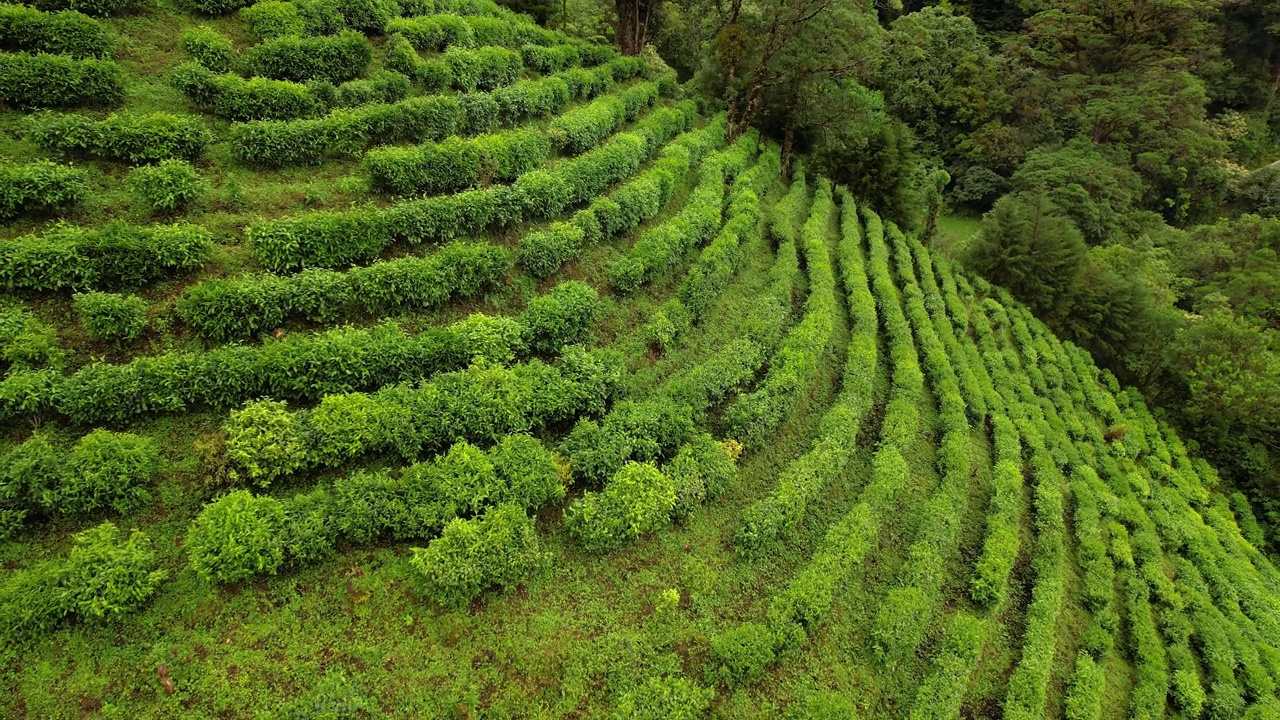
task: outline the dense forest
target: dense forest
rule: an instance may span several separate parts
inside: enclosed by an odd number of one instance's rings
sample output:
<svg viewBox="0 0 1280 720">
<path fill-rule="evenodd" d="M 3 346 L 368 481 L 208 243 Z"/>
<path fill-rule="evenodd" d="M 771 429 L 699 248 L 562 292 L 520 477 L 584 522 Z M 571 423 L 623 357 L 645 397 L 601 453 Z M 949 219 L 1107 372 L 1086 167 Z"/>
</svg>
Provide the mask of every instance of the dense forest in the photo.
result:
<svg viewBox="0 0 1280 720">
<path fill-rule="evenodd" d="M 556 5 L 516 4 L 560 27 L 634 49 L 648 42 L 692 86 L 725 104 L 734 123 L 761 125 L 790 152 L 811 153 L 820 171 L 882 207 L 896 220 L 932 236 L 940 212 L 984 217 L 974 242 L 947 243 L 946 250 L 1029 304 L 1056 332 L 1090 350 L 1095 359 L 1167 411 L 1274 519 L 1280 520 L 1280 236 L 1280 4 L 1267 1 L 1055 2 L 868 3 L 843 0 L 687 1 L 618 0 L 614 6 L 579 0 Z"/>
<path fill-rule="evenodd" d="M 1274 95 L 1280 83 L 1280 10 L 1246 3 L 874 5 L 841 0 L 39 0 L 0 7 L 0 715 L 17 718 L 612 718 L 616 720 L 1113 719 L 1280 719 L 1280 478 L 1280 163 Z"/>
</svg>

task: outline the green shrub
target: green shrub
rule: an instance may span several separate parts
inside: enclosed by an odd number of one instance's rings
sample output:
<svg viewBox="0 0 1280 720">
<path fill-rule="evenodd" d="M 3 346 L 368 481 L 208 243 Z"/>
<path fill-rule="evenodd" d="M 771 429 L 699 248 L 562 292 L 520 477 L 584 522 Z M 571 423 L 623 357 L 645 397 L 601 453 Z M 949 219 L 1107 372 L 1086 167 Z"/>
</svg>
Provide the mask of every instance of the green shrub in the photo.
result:
<svg viewBox="0 0 1280 720">
<path fill-rule="evenodd" d="M 714 499 L 733 482 L 736 476 L 736 459 L 742 448 L 733 441 L 717 442 L 710 434 L 703 433 L 694 436 L 691 441 L 683 446 L 672 461 L 662 471 L 673 479 L 676 490 L 676 502 L 672 514 L 677 518 L 687 517 L 703 500 Z"/>
<path fill-rule="evenodd" d="M 476 46 L 474 33 L 463 17 L 450 14 L 440 14 L 430 16 L 397 18 L 389 22 L 385 29 L 388 34 L 401 34 L 415 50 L 430 52 L 440 52 L 452 46 L 468 48 Z"/>
<path fill-rule="evenodd" d="M 690 408 L 665 397 L 641 402 L 627 401 L 618 404 L 600 424 L 587 418 L 579 422 L 563 443 L 563 450 L 569 457 L 575 476 L 594 484 L 603 483 L 620 471 L 629 461 L 650 462 L 672 458 L 694 431 Z"/>
<path fill-rule="evenodd" d="M 334 7 L 341 16 L 345 27 L 366 34 L 382 34 L 390 20 L 400 14 L 401 10 L 399 3 L 394 0 L 331 0 Z"/>
<path fill-rule="evenodd" d="M 143 114 L 129 113 L 114 114 L 101 121 L 94 121 L 82 115 L 47 113 L 30 118 L 31 137 L 43 147 L 51 151 L 138 164 L 152 163 L 171 158 L 194 160 L 200 157 L 212 140 L 212 133 L 203 121 L 194 117 L 163 112 Z"/>
<path fill-rule="evenodd" d="M 306 459 L 305 442 L 295 416 L 289 412 L 284 401 L 259 400 L 247 403 L 242 409 L 232 412 L 224 428 L 226 435 L 226 454 L 233 467 L 230 477 L 265 487 L 274 479 L 287 475 L 304 466 Z"/>
<path fill-rule="evenodd" d="M 533 299 L 520 317 L 526 343 L 534 352 L 557 353 L 563 346 L 586 342 L 591 325 L 600 307 L 598 295 L 593 287 L 578 281 L 569 281 L 558 284 L 551 292 Z"/>
<path fill-rule="evenodd" d="M 110 223 L 103 227 L 92 229 L 60 225 L 39 236 L 26 236 L 0 244 L 0 285 L 10 290 L 17 289 L 44 291 L 115 286 L 136 286 L 202 265 L 212 245 L 212 235 L 202 227 L 178 224 L 142 227 Z"/>
<path fill-rule="evenodd" d="M 708 664 L 708 680 L 733 687 L 747 684 L 759 678 L 776 661 L 774 636 L 768 627 L 759 623 L 745 622 L 713 637 L 710 647 L 710 656 Z"/>
<path fill-rule="evenodd" d="M 207 581 L 230 583 L 264 573 L 274 574 L 284 560 L 283 532 L 286 521 L 284 509 L 278 500 L 268 497 L 255 497 L 247 491 L 241 490 L 227 494 L 217 501 L 206 506 L 190 527 L 184 543 L 194 570 Z"/>
<path fill-rule="evenodd" d="M 411 87 L 410 80 L 402 74 L 385 70 L 372 73 L 368 78 L 349 81 L 337 86 L 333 104 L 337 107 L 355 107 L 378 103 L 394 103 L 404 100 L 409 94 Z"/>
<path fill-rule="evenodd" d="M 315 116 L 325 111 L 327 106 L 319 86 L 265 78 L 244 78 L 235 74 L 218 74 L 192 62 L 174 69 L 170 76 L 170 83 L 203 109 L 217 116 L 239 121 L 254 120 L 283 120 Z"/>
<path fill-rule="evenodd" d="M 77 59 L 67 56 L 41 53 L 33 55 L 24 54 L 0 53 L 0 102 L 19 108 L 82 107 L 115 107 L 124 100 L 124 78 L 119 66 L 109 60 Z"/>
<path fill-rule="evenodd" d="M 251 3 L 252 0 L 184 0 L 183 4 L 195 12 L 210 16 L 220 16 L 229 14 L 238 10 Z"/>
<path fill-rule="evenodd" d="M 306 24 L 297 3 L 277 0 L 262 0 L 240 10 L 238 15 L 244 21 L 253 37 L 260 41 L 265 41 L 287 36 L 301 36 L 307 33 Z"/>
<path fill-rule="evenodd" d="M 78 59 L 93 58 L 104 58 L 110 56 L 113 45 L 110 34 L 104 25 L 77 11 L 48 13 L 18 5 L 0 5 L 0 48 L 6 50 L 63 55 Z"/>
<path fill-rule="evenodd" d="M 995 488 L 987 521 L 987 532 L 981 553 L 970 582 L 970 593 L 976 602 L 987 604 L 996 604 L 1004 598 L 1010 574 L 1016 561 L 1020 545 L 1019 527 L 1022 504 L 1022 488 L 1023 480 L 1020 467 L 1011 461 L 1003 460 L 997 464 L 994 473 Z"/>
<path fill-rule="evenodd" d="M 364 393 L 345 393 L 324 397 L 308 418 L 309 463 L 315 465 L 336 466 L 348 458 L 360 455 L 379 435 L 381 406 Z M 282 406 L 278 410 L 278 422 L 271 425 L 288 434 L 289 442 L 280 444 L 292 448 L 293 433 L 298 431 L 297 427 L 284 425 L 287 414 Z M 278 464 L 280 474 L 286 474 L 296 468 L 287 458 L 283 463 Z M 246 424 L 252 426 L 253 419 L 247 419 Z M 265 430 L 261 424 L 256 429 Z"/>
<path fill-rule="evenodd" d="M 67 557 L 40 564 L 12 574 L 0 589 L 0 626 L 8 640 L 17 641 L 54 628 L 63 618 L 72 615 L 93 622 L 112 621 L 134 611 L 150 599 L 167 574 L 157 569 L 158 561 L 147 535 L 136 529 L 124 540 L 113 523 L 105 523 L 74 535 L 72 547 Z"/>
<path fill-rule="evenodd" d="M 613 717 L 630 720 L 696 720 L 707 716 L 716 692 L 679 676 L 652 677 L 621 696 Z"/>
<path fill-rule="evenodd" d="M 128 183 L 140 204 L 152 214 L 169 214 L 183 209 L 196 202 L 207 189 L 194 167 L 184 160 L 168 159 L 157 164 L 137 168 L 129 174 Z"/>
<path fill-rule="evenodd" d="M 353 79 L 363 74 L 372 58 L 372 47 L 361 33 L 345 30 L 336 35 L 320 37 L 283 36 L 268 40 L 252 47 L 243 54 L 240 61 L 243 74 L 298 82 L 321 80 L 337 83 Z"/>
<path fill-rule="evenodd" d="M 608 95 L 600 98 L 585 106 L 571 110 L 555 118 L 548 127 L 548 135 L 557 148 L 565 152 L 576 155 L 594 146 L 600 141 L 614 132 L 626 120 L 625 105 L 619 97 Z"/>
<path fill-rule="evenodd" d="M 12 370 L 32 370 L 48 366 L 61 367 L 64 352 L 59 347 L 56 331 L 20 306 L 10 306 L 0 305 L 0 362 L 7 363 Z"/>
<path fill-rule="evenodd" d="M 21 164 L 0 163 L 0 219 L 7 220 L 26 215 L 48 214 L 64 212 L 78 205 L 87 194 L 87 175 L 83 170 L 53 162 L 41 160 L 29 163 Z"/>
<path fill-rule="evenodd" d="M 91 292 L 74 295 L 74 305 L 82 324 L 91 336 L 105 340 L 116 340 L 128 343 L 135 341 L 146 328 L 146 304 L 143 299 L 132 295 L 127 296 L 113 293 Z"/>
<path fill-rule="evenodd" d="M 148 600 L 167 576 L 165 571 L 157 569 L 158 561 L 147 535 L 134 528 L 126 541 L 112 522 L 105 523 L 73 535 L 74 544 L 61 568 L 61 586 L 65 591 L 56 601 L 64 610 L 90 621 L 112 620 L 134 611 Z"/>
<path fill-rule="evenodd" d="M 582 65 L 582 54 L 575 45 L 559 45 L 548 47 L 537 45 L 525 45 L 520 48 L 524 66 L 543 75 L 558 72 Z"/>
<path fill-rule="evenodd" d="M 210 27 L 201 25 L 183 32 L 179 38 L 179 46 L 187 56 L 200 65 L 215 73 L 225 73 L 230 71 L 235 58 L 235 51 L 230 39 Z"/>
<path fill-rule="evenodd" d="M 986 637 L 986 629 L 983 621 L 959 612 L 953 617 L 939 652 L 933 662 L 933 667 L 918 691 L 910 715 L 911 720 L 944 720 L 959 716 L 971 675 L 977 666 Z"/>
<path fill-rule="evenodd" d="M 389 147 L 372 150 L 365 154 L 362 164 L 373 188 L 378 191 L 396 194 L 437 194 L 457 191 L 471 186 L 496 182 L 509 182 L 521 175 L 540 167 L 550 154 L 550 144 L 545 135 L 537 130 L 516 130 L 511 132 L 484 136 L 467 140 L 454 137 L 438 143 L 406 148 Z"/>
<path fill-rule="evenodd" d="M 443 533 L 425 548 L 414 548 L 410 564 L 418 574 L 423 593 L 428 599 L 449 607 L 462 607 L 490 587 L 499 586 L 505 589 L 515 586 L 544 564 L 545 556 L 540 548 L 534 523 L 523 510 L 514 505 L 500 505 L 473 519 L 455 519 L 445 526 Z"/>
<path fill-rule="evenodd" d="M 504 317 L 491 317 L 481 313 L 474 313 L 448 328 L 460 338 L 462 349 L 471 361 L 481 360 L 494 364 L 508 364 L 525 351 L 526 347 L 523 337 L 524 330 L 520 320 Z"/>
<path fill-rule="evenodd" d="M 122 514 L 146 503 L 151 498 L 147 487 L 163 465 L 159 451 L 152 439 L 124 433 L 116 433 L 98 429 L 81 438 L 65 459 L 66 470 L 57 490 L 57 506 L 60 512 L 68 514 L 86 513 L 110 507 Z"/>
<path fill-rule="evenodd" d="M 589 491 L 571 505 L 565 516 L 565 524 L 569 531 L 589 551 L 602 551 L 615 548 L 648 532 L 659 528 L 669 520 L 676 500 L 674 481 L 649 463 L 630 462 L 619 470 L 599 493 Z"/>
</svg>

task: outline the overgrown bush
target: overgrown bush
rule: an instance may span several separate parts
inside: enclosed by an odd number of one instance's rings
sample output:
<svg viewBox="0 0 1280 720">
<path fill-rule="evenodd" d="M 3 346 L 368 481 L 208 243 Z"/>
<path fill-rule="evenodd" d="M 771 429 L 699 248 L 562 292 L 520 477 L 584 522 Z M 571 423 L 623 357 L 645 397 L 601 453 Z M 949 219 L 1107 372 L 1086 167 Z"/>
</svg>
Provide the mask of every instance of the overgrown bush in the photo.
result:
<svg viewBox="0 0 1280 720">
<path fill-rule="evenodd" d="M 648 532 L 659 528 L 669 520 L 676 501 L 674 481 L 649 463 L 630 462 L 622 467 L 599 493 L 589 491 L 571 505 L 565 516 L 565 523 L 570 533 L 590 551 L 603 551 L 615 548 Z"/>
<path fill-rule="evenodd" d="M 545 353 L 556 353 L 564 346 L 585 342 L 600 305 L 598 295 L 594 288 L 579 281 L 570 281 L 558 284 L 551 292 L 533 299 L 520 317 L 525 341 L 533 351 Z"/>
<path fill-rule="evenodd" d="M 82 170 L 71 166 L 43 160 L 21 164 L 0 163 L 0 219 L 6 220 L 25 215 L 65 212 L 79 204 L 87 194 L 87 174 Z"/>
<path fill-rule="evenodd" d="M 641 684 L 623 694 L 613 715 L 620 720 L 696 720 L 706 717 L 716 693 L 680 676 L 650 677 Z"/>
<path fill-rule="evenodd" d="M 289 412 L 285 401 L 260 400 L 247 403 L 242 409 L 232 412 L 224 428 L 226 435 L 226 455 L 233 467 L 231 474 L 232 480 L 242 480 L 264 488 L 277 478 L 288 475 L 304 465 L 306 461 L 305 439 L 295 416 Z"/>
<path fill-rule="evenodd" d="M 284 509 L 279 501 L 270 497 L 255 497 L 247 491 L 240 490 L 228 494 L 204 508 L 188 530 L 184 546 L 187 550 L 193 568 L 204 580 L 222 583 L 234 582 L 264 573 L 274 574 L 284 560 L 283 532 L 286 521 Z"/>
<path fill-rule="evenodd" d="M 127 343 L 135 341 L 147 327 L 145 300 L 136 296 L 101 292 L 89 292 L 74 295 L 74 305 L 81 323 L 92 336 L 105 340 L 116 340 Z"/>
<path fill-rule="evenodd" d="M 112 621 L 134 611 L 149 600 L 168 573 L 158 569 L 158 560 L 146 535 L 135 528 L 125 540 L 112 522 L 105 523 L 74 535 L 72 548 L 67 556 L 13 573 L 0 589 L 0 626 L 8 640 L 17 641 L 51 629 L 69 615 L 89 621 Z"/>
<path fill-rule="evenodd" d="M 81 107 L 116 107 L 124 100 L 124 78 L 119 66 L 110 60 L 78 59 L 63 55 L 46 54 L 0 53 L 0 102 L 19 108 Z"/>
<path fill-rule="evenodd" d="M 715 636 L 711 642 L 707 676 L 710 681 L 734 687 L 749 683 L 760 677 L 776 662 L 775 639 L 768 626 L 753 622 L 745 622 Z"/>
<path fill-rule="evenodd" d="M 0 304 L 0 362 L 7 364 L 12 371 L 28 371 L 47 367 L 61 367 L 64 352 L 59 348 L 56 331 L 19 305 Z"/>
<path fill-rule="evenodd" d="M 194 117 L 163 112 L 145 114 L 127 113 L 114 114 L 99 122 L 80 115 L 47 113 L 30 117 L 31 136 L 39 145 L 51 151 L 138 164 L 152 163 L 171 158 L 194 160 L 200 157 L 212 140 L 212 133 L 203 121 Z"/>
<path fill-rule="evenodd" d="M 519 506 L 503 504 L 488 510 L 474 519 L 455 519 L 445 526 L 443 533 L 425 548 L 414 548 L 410 564 L 419 575 L 423 593 L 427 598 L 449 607 L 462 607 L 490 587 L 498 586 L 504 589 L 512 587 L 543 565 L 545 557 L 540 548 L 534 523 Z"/>
<path fill-rule="evenodd" d="M 212 28 L 202 25 L 183 32 L 179 38 L 179 45 L 183 52 L 195 62 L 214 73 L 225 73 L 231 70 L 235 57 L 234 47 L 230 39 Z"/>
<path fill-rule="evenodd" d="M 98 429 L 81 438 L 65 458 L 66 468 L 56 491 L 58 511 L 65 514 L 87 513 L 109 507 L 122 514 L 146 503 L 150 498 L 148 486 L 163 464 L 159 451 L 152 439 L 124 433 L 116 433 Z"/>
<path fill-rule="evenodd" d="M 104 25 L 77 11 L 69 11 L 49 13 L 19 5 L 0 5 L 0 48 L 7 50 L 68 56 L 77 59 L 110 57 L 112 48 L 111 35 Z"/>
<path fill-rule="evenodd" d="M 128 184 L 142 206 L 155 215 L 170 214 L 186 208 L 200 199 L 207 188 L 192 165 L 184 160 L 171 159 L 134 169 L 128 177 Z"/>
</svg>

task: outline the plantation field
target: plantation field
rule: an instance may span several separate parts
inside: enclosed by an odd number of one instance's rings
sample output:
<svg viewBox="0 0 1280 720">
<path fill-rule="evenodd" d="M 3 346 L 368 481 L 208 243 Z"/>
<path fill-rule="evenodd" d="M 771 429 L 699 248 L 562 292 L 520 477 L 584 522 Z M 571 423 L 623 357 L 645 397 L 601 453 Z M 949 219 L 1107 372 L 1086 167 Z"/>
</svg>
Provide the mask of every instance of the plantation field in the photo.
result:
<svg viewBox="0 0 1280 720">
<path fill-rule="evenodd" d="M 731 138 L 725 118 L 690 98 L 661 61 L 579 42 L 484 0 L 310 0 L 126 6 L 99 0 L 72 14 L 55 1 L 0 8 L 0 211 L 6 218 L 0 248 L 0 561 L 0 714 L 6 717 L 173 717 L 1280 718 L 1280 581 L 1250 510 L 1144 401 L 1014 301 L 796 161 L 784 181 L 780 148 L 750 130 Z M 975 223 L 947 218 L 941 245 L 966 239 Z"/>
</svg>

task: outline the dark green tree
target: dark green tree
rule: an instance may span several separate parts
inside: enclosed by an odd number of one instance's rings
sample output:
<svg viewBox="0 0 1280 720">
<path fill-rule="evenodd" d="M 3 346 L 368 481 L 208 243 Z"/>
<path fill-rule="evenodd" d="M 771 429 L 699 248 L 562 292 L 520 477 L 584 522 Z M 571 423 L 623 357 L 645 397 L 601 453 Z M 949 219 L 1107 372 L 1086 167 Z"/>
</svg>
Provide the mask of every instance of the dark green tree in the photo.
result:
<svg viewBox="0 0 1280 720">
<path fill-rule="evenodd" d="M 1045 313 L 1070 300 L 1078 284 L 1086 253 L 1086 246 L 1080 233 L 1069 219 L 1056 209 L 1044 193 L 1005 195 L 983 219 L 980 232 L 974 239 L 967 258 L 969 266 L 992 282 L 1003 286 L 1036 312 Z"/>
</svg>

